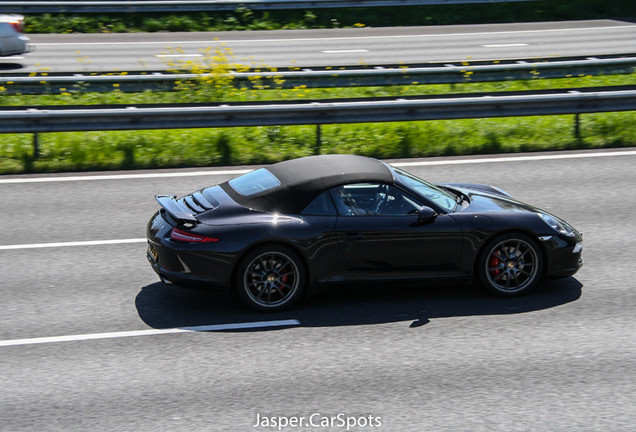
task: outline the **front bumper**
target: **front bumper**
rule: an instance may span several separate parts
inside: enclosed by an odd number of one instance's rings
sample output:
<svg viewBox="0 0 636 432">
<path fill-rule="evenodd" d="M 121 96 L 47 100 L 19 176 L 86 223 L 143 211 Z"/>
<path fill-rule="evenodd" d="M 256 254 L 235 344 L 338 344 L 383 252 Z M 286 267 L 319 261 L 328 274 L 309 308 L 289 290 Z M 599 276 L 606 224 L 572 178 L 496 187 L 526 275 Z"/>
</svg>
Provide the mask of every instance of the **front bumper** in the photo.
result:
<svg viewBox="0 0 636 432">
<path fill-rule="evenodd" d="M 580 234 L 574 237 L 551 236 L 543 241 L 547 257 L 547 262 L 546 275 L 550 277 L 565 277 L 572 276 L 577 273 L 584 263 L 582 258 L 583 240 Z"/>
</svg>

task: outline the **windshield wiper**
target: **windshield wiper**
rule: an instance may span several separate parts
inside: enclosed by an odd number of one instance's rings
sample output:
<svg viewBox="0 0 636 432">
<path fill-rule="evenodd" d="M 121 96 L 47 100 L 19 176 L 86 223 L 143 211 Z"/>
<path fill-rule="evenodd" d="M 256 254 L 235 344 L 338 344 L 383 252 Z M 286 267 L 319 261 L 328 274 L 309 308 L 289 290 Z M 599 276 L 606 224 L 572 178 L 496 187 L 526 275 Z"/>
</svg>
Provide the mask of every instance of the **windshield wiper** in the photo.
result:
<svg viewBox="0 0 636 432">
<path fill-rule="evenodd" d="M 469 202 L 470 204 L 470 200 L 469 196 L 458 190 L 444 186 L 439 186 L 442 188 L 447 192 L 454 196 L 455 200 L 456 203 L 461 207 L 464 201 Z"/>
<path fill-rule="evenodd" d="M 460 202 L 461 204 L 464 200 L 465 201 L 469 203 L 470 203 L 470 197 L 466 194 L 462 193 L 464 192 L 459 192 Z"/>
</svg>

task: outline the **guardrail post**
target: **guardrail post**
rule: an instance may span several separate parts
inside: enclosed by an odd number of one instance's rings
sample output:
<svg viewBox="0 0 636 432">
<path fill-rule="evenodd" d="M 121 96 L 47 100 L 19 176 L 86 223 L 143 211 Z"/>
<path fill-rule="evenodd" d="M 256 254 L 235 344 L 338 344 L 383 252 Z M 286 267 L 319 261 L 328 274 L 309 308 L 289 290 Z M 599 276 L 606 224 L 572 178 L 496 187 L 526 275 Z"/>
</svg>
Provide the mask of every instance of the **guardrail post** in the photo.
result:
<svg viewBox="0 0 636 432">
<path fill-rule="evenodd" d="M 39 135 L 37 132 L 33 134 L 33 158 L 34 160 L 39 158 Z"/>
<path fill-rule="evenodd" d="M 580 133 L 580 115 L 581 114 L 577 113 L 575 115 L 574 134 L 577 141 L 580 141 L 581 138 Z"/>
<path fill-rule="evenodd" d="M 316 140 L 314 148 L 314 153 L 315 155 L 319 155 L 321 151 L 321 125 L 317 123 L 316 128 Z"/>
</svg>

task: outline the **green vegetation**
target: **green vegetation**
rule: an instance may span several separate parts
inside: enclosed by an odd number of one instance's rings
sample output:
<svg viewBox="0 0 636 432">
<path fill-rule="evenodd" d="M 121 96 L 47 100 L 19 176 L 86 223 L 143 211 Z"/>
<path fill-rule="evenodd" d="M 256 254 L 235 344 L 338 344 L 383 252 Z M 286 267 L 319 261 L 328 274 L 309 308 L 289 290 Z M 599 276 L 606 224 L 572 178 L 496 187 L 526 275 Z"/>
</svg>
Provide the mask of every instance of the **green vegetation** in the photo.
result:
<svg viewBox="0 0 636 432">
<path fill-rule="evenodd" d="M 81 14 L 33 14 L 26 17 L 26 32 L 31 33 L 67 33 L 124 32 L 254 30 L 319 28 L 433 25 L 480 23 L 541 21 L 633 17 L 635 13 L 633 2 L 622 0 L 572 0 L 564 1 L 547 0 L 531 2 L 426 6 L 324 9 L 304 10 L 254 11 L 242 6 L 231 12 L 171 13 Z"/>
<path fill-rule="evenodd" d="M 33 156 L 33 136 L 29 134 L 5 134 L 0 149 L 0 173 L 43 172 L 82 170 L 124 169 L 266 163 L 313 154 L 316 150 L 316 126 L 303 126 L 68 133 L 39 134 L 39 158 Z M 580 135 L 576 137 L 574 128 L 575 116 L 559 116 L 339 125 L 321 126 L 320 153 L 353 153 L 385 158 L 491 153 L 630 146 L 636 145 L 636 112 L 590 114 L 580 116 Z M 3 96 L 0 101 L 4 105 L 44 105 L 114 103 L 153 103 L 306 99 L 439 94 L 632 84 L 636 81 L 636 74 L 599 77 L 576 77 L 554 80 L 515 81 L 481 84 L 468 83 L 451 85 L 421 85 L 363 88 L 309 89 L 300 87 L 292 90 L 260 89 L 236 89 L 225 78 L 213 77 L 196 82 L 180 83 L 181 91 L 165 92 L 124 93 L 116 90 L 110 93 L 84 93 L 74 88 L 62 95 L 24 96 Z"/>
<path fill-rule="evenodd" d="M 229 81 L 223 86 L 214 81 L 206 83 L 206 80 L 177 83 L 178 91 L 166 92 L 146 91 L 138 93 L 128 93 L 120 91 L 117 85 L 113 85 L 113 91 L 109 93 L 83 92 L 80 84 L 75 88 L 61 88 L 62 94 L 28 95 L 3 95 L 0 99 L 0 106 L 90 105 L 105 104 L 142 104 L 175 103 L 238 102 L 288 100 L 309 100 L 351 98 L 413 96 L 424 96 L 431 95 L 535 90 L 628 85 L 636 85 L 636 73 L 625 75 L 595 76 L 572 77 L 559 79 L 539 79 L 524 81 L 508 81 L 485 83 L 471 83 L 424 85 L 334 88 L 323 88 L 311 89 L 304 86 L 298 86 L 292 89 L 285 89 L 247 88 L 234 88 Z M 0 92 L 5 90 L 0 86 Z M 276 72 L 271 72 L 274 77 Z"/>
<path fill-rule="evenodd" d="M 316 143 L 316 126 L 310 126 L 243 128 L 41 134 L 40 139 L 40 159 L 33 159 L 32 134 L 5 134 L 0 151 L 0 172 L 6 173 L 174 167 L 266 163 L 313 154 Z M 621 113 L 589 114 L 581 115 L 581 139 L 574 136 L 574 116 L 556 116 L 369 124 L 335 125 L 322 126 L 321 153 L 352 153 L 384 158 L 493 153 L 629 146 L 636 145 L 636 116 L 634 112 Z"/>
</svg>

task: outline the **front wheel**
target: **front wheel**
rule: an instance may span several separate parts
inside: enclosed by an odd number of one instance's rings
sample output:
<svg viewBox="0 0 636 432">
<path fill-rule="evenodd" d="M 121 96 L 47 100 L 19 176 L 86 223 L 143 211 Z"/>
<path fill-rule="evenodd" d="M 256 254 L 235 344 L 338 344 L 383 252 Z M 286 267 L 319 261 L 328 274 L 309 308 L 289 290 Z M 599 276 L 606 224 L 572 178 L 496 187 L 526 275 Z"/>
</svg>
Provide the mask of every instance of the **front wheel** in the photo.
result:
<svg viewBox="0 0 636 432">
<path fill-rule="evenodd" d="M 508 296 L 521 294 L 533 288 L 539 281 L 542 273 L 543 263 L 543 256 L 536 242 L 526 235 L 519 233 L 511 233 L 497 237 L 487 245 L 479 261 L 479 276 L 484 287 L 494 294 Z"/>
<path fill-rule="evenodd" d="M 299 300 L 305 288 L 306 280 L 304 267 L 297 254 L 287 247 L 276 245 L 258 247 L 243 258 L 236 273 L 234 284 L 235 292 L 244 304 L 253 309 L 261 311 L 279 311 L 289 308 Z"/>
</svg>

